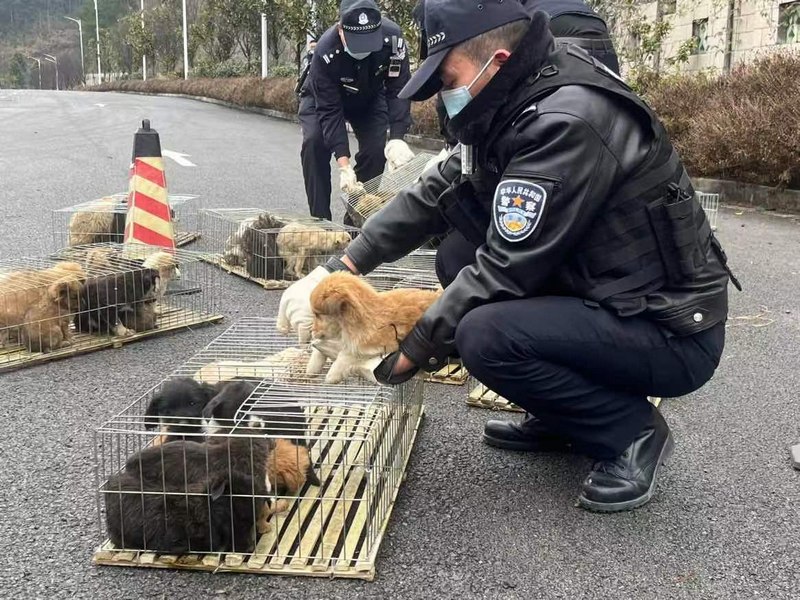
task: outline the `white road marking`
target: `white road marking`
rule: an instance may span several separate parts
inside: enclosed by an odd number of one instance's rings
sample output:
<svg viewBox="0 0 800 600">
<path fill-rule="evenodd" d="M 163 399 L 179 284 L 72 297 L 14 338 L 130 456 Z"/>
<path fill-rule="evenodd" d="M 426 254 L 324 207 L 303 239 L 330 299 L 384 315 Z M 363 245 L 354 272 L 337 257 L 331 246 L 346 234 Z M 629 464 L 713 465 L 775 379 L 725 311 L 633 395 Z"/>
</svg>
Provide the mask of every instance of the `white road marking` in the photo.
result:
<svg viewBox="0 0 800 600">
<path fill-rule="evenodd" d="M 162 155 L 167 158 L 169 158 L 176 162 L 178 165 L 186 167 L 195 167 L 197 166 L 188 159 L 189 155 L 169 150 L 162 149 Z"/>
<path fill-rule="evenodd" d="M 96 102 L 95 106 L 102 107 L 100 108 L 105 107 L 105 104 L 97 103 Z"/>
</svg>

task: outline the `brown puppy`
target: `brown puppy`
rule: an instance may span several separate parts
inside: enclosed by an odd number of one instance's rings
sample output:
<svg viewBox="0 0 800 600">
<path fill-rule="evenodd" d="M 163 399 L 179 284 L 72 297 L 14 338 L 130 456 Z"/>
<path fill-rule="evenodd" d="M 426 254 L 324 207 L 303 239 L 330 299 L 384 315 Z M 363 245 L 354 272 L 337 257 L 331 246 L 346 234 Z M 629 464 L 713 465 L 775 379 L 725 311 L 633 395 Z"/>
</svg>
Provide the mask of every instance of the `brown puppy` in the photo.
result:
<svg viewBox="0 0 800 600">
<path fill-rule="evenodd" d="M 4 329 L 0 337 L 0 342 L 21 341 L 33 352 L 47 352 L 70 344 L 72 336 L 69 325 L 73 314 L 78 311 L 80 295 L 86 276 L 81 266 L 73 262 L 61 262 L 48 269 L 19 271 L 0 276 L 0 328 Z M 19 334 L 11 328 L 18 327 Z"/>
<path fill-rule="evenodd" d="M 319 226 L 298 222 L 292 222 L 283 227 L 278 234 L 276 242 L 279 255 L 286 263 L 285 272 L 297 278 L 301 278 L 316 266 L 306 262 L 311 259 L 325 257 L 343 250 L 351 240 L 350 235 L 344 230 L 339 229 L 327 230 Z"/>
<path fill-rule="evenodd" d="M 399 289 L 379 293 L 366 281 L 350 273 L 336 272 L 325 278 L 311 293 L 311 306 L 314 316 L 312 336 L 319 341 L 341 339 L 341 350 L 326 376 L 326 383 L 337 383 L 345 379 L 358 366 L 371 359 L 376 360 L 397 350 L 400 342 L 412 329 L 431 304 L 440 297 L 441 292 L 415 289 Z"/>
<path fill-rule="evenodd" d="M 321 486 L 311 468 L 311 461 L 309 451 L 305 446 L 295 444 L 285 439 L 279 438 L 274 440 L 274 445 L 267 461 L 267 469 L 268 479 L 273 483 L 276 496 L 297 496 L 305 485 L 309 472 L 314 478 L 312 485 Z M 288 508 L 288 499 L 284 498 L 278 500 L 270 512 L 282 512 Z"/>
</svg>

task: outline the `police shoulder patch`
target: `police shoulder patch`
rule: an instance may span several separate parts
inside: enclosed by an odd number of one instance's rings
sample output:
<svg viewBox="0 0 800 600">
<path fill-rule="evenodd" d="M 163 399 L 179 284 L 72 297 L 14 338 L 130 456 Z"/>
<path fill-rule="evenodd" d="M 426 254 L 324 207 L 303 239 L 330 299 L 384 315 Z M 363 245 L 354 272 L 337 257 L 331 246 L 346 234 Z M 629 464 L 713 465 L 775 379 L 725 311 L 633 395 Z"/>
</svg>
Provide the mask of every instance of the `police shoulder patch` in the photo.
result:
<svg viewBox="0 0 800 600">
<path fill-rule="evenodd" d="M 494 225 L 499 235 L 505 240 L 511 242 L 518 242 L 527 239 L 536 229 L 540 223 L 542 214 L 548 199 L 548 194 L 543 186 L 526 180 L 516 179 L 506 179 L 501 181 L 495 192 L 492 209 Z"/>
</svg>

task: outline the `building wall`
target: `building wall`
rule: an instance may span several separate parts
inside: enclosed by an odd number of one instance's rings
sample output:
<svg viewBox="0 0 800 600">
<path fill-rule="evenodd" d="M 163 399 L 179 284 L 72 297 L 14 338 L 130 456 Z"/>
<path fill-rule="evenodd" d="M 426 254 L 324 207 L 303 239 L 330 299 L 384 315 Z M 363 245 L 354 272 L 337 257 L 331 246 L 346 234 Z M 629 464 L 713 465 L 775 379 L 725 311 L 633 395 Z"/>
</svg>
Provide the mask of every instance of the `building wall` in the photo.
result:
<svg viewBox="0 0 800 600">
<path fill-rule="evenodd" d="M 677 0 L 674 14 L 664 15 L 663 19 L 672 26 L 662 48 L 660 63 L 661 68 L 668 68 L 668 59 L 676 54 L 680 46 L 693 37 L 693 23 L 708 18 L 707 33 L 707 50 L 691 56 L 688 63 L 679 67 L 686 72 L 713 69 L 721 72 L 724 66 L 729 4 L 727 0 Z M 780 5 L 792 3 L 773 0 L 735 0 L 731 65 L 750 60 L 762 53 L 783 50 L 800 51 L 800 43 L 785 44 L 778 42 L 779 14 Z M 650 22 L 655 21 L 659 3 L 665 0 L 641 3 L 640 11 Z"/>
</svg>

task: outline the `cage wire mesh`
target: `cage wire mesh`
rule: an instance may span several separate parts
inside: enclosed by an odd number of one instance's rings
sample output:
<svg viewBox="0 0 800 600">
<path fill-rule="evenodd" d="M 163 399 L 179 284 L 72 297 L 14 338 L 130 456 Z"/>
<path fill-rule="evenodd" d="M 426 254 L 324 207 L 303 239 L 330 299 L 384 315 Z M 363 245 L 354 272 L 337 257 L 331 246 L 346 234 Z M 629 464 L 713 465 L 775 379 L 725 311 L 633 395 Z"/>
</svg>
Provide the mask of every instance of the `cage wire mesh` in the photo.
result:
<svg viewBox="0 0 800 600">
<path fill-rule="evenodd" d="M 698 199 L 708 218 L 711 229 L 715 231 L 717 228 L 717 220 L 719 209 L 720 194 L 716 193 L 695 192 Z"/>
<path fill-rule="evenodd" d="M 108 242 L 122 243 L 128 204 L 128 193 L 121 192 L 101 198 L 71 206 L 54 210 L 52 214 L 52 224 L 54 250 L 66 247 Z M 198 216 L 200 201 L 198 196 L 170 194 L 168 200 L 170 207 L 176 246 L 181 247 L 187 245 L 200 237 L 200 226 Z"/>
<path fill-rule="evenodd" d="M 357 227 L 361 228 L 367 218 L 378 211 L 401 190 L 411 185 L 419 179 L 427 163 L 435 155 L 423 152 L 416 155 L 411 161 L 394 171 L 384 173 L 362 184 L 365 190 L 350 194 L 344 193 L 341 197 L 347 213 Z"/>
<path fill-rule="evenodd" d="M 170 252 L 151 246 L 128 247 L 121 244 L 107 243 L 66 248 L 44 257 L 22 258 L 0 260 L 0 372 L 132 341 L 156 334 L 202 323 L 218 321 L 219 277 L 217 272 L 201 262 L 198 253 L 182 250 Z"/>
<path fill-rule="evenodd" d="M 203 247 L 211 261 L 227 271 L 256 282 L 268 289 L 282 289 L 324 263 L 332 256 L 339 256 L 347 245 L 359 233 L 356 228 L 337 224 L 327 220 L 254 208 L 207 209 L 200 212 L 204 238 Z"/>
<path fill-rule="evenodd" d="M 296 370 L 298 356 L 308 356 L 309 349 L 278 333 L 272 319 L 248 318 L 236 323 L 165 380 L 95 430 L 96 491 L 100 545 L 93 556 L 97 564 L 166 567 L 263 573 L 373 578 L 376 554 L 411 450 L 422 411 L 423 381 L 416 379 L 395 388 L 360 382 L 329 386 Z M 201 379 L 209 389 L 197 405 L 184 402 L 188 395 L 174 392 L 190 384 L 199 391 Z"/>
</svg>

